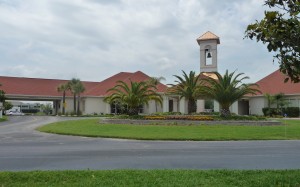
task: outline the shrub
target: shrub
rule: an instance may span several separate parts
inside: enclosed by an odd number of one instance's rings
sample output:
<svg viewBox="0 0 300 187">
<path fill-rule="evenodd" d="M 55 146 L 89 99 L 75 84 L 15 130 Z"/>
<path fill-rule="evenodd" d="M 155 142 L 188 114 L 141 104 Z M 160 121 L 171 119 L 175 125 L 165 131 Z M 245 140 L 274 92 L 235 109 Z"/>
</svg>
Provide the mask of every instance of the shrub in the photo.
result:
<svg viewBox="0 0 300 187">
<path fill-rule="evenodd" d="M 263 108 L 262 110 L 265 116 L 270 116 L 274 117 L 283 116 L 285 114 L 287 114 L 288 117 L 299 117 L 299 113 L 300 111 L 299 107 L 289 107 L 285 108 L 282 108 L 282 111 L 281 109 L 273 108 Z"/>
<path fill-rule="evenodd" d="M 283 112 L 285 115 L 286 113 L 288 117 L 299 117 L 299 107 L 286 107 L 288 108 L 283 108 Z"/>
<path fill-rule="evenodd" d="M 181 115 L 179 116 L 145 116 L 144 119 L 149 120 L 187 120 L 204 121 L 209 121 L 214 119 L 210 116 L 191 116 Z"/>
<path fill-rule="evenodd" d="M 71 117 L 72 116 L 76 116 L 76 112 L 75 111 L 71 111 L 73 112 L 70 112 Z"/>
<path fill-rule="evenodd" d="M 181 112 L 158 112 L 151 114 L 155 116 L 160 116 L 173 115 L 181 115 Z"/>
<path fill-rule="evenodd" d="M 214 119 L 217 120 L 239 120 L 243 121 L 244 120 L 253 121 L 262 120 L 266 120 L 266 118 L 262 116 L 247 116 L 235 115 L 231 115 L 233 116 L 229 116 L 225 118 L 225 117 L 218 116 L 214 116 Z"/>
<path fill-rule="evenodd" d="M 282 113 L 281 109 L 273 108 L 266 108 L 268 107 L 262 109 L 262 110 L 264 114 L 264 116 L 271 116 L 282 115 Z"/>
</svg>

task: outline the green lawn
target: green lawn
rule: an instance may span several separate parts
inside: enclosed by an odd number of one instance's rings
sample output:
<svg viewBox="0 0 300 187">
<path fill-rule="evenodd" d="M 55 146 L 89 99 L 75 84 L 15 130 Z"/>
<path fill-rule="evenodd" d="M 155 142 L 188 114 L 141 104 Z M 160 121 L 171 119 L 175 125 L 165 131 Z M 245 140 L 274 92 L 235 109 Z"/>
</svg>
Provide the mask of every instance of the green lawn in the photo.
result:
<svg viewBox="0 0 300 187">
<path fill-rule="evenodd" d="M 30 187 L 40 186 L 117 186 L 115 187 L 124 186 L 136 187 L 145 186 L 161 187 L 172 186 L 214 186 L 218 187 L 229 186 L 241 186 L 245 187 L 252 186 L 260 186 L 264 187 L 273 186 L 300 186 L 300 170 L 258 170 L 254 171 L 220 170 L 209 170 L 205 171 L 197 170 L 109 170 L 105 171 L 43 171 L 21 172 L 0 172 L 0 187 L 19 186 L 32 186 Z"/>
<path fill-rule="evenodd" d="M 0 118 L 0 122 L 7 121 L 7 116 L 2 116 L 4 117 Z"/>
<path fill-rule="evenodd" d="M 71 135 L 76 135 L 94 137 L 102 137 L 121 138 L 132 139 L 155 140 L 269 140 L 300 139 L 300 120 L 286 120 L 287 125 L 273 126 L 244 126 L 222 125 L 198 125 L 184 126 L 176 125 L 178 126 L 164 125 L 128 125 L 106 124 L 98 124 L 99 119 L 85 119 L 87 120 L 67 121 L 51 124 L 38 128 L 39 131 L 53 133 Z"/>
</svg>

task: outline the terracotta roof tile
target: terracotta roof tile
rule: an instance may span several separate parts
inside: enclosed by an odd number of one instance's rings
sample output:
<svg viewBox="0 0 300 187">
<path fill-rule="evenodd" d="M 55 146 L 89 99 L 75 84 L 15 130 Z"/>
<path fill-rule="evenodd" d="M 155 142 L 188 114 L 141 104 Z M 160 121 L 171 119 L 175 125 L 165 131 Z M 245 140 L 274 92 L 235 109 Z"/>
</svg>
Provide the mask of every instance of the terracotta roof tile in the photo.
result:
<svg viewBox="0 0 300 187">
<path fill-rule="evenodd" d="M 201 36 L 197 38 L 197 42 L 200 44 L 201 41 L 212 40 L 217 40 L 217 44 L 220 44 L 220 38 L 216 35 L 213 33 L 209 31 L 208 31 L 202 35 Z"/>
<path fill-rule="evenodd" d="M 0 89 L 4 90 L 7 94 L 16 95 L 22 95 L 43 96 L 62 96 L 60 95 L 62 94 L 57 91 L 57 87 L 62 84 L 64 84 L 69 81 L 67 80 L 48 79 L 34 78 L 12 77 L 10 77 L 0 76 L 0 82 L 2 85 Z M 92 82 L 82 81 L 86 89 L 86 90 L 90 89 L 98 84 L 97 82 Z M 67 93 L 67 95 L 71 95 L 71 93 Z"/>
<path fill-rule="evenodd" d="M 88 92 L 87 93 L 86 95 L 90 95 L 105 96 L 107 95 L 107 90 L 111 88 L 116 85 L 116 82 L 120 80 L 121 81 L 125 81 L 123 82 L 128 83 L 131 81 L 129 80 L 137 82 L 144 81 L 145 81 L 151 78 L 150 77 L 142 72 L 140 71 L 138 71 L 134 73 L 122 72 L 111 77 L 101 82 L 94 88 Z M 165 92 L 165 91 L 167 88 L 168 87 L 161 83 L 157 86 L 158 92 Z"/>
<path fill-rule="evenodd" d="M 296 95 L 294 94 L 300 95 L 300 85 L 299 83 L 295 83 L 289 82 L 284 83 L 284 79 L 287 77 L 283 74 L 278 70 L 274 72 L 255 83 L 259 85 L 259 89 L 261 90 L 262 94 L 264 94 L 268 93 L 272 95 L 280 93 L 283 93 L 287 95 Z"/>
<path fill-rule="evenodd" d="M 0 89 L 5 91 L 8 95 L 18 95 L 41 96 L 61 96 L 62 94 L 57 91 L 57 87 L 62 84 L 68 83 L 68 80 L 49 79 L 35 78 L 12 77 L 0 76 L 0 84 L 2 84 Z M 106 91 L 114 86 L 118 80 L 121 80 L 127 82 L 130 80 L 139 82 L 140 81 L 144 81 L 150 78 L 149 76 L 139 71 L 134 73 L 124 72 L 119 73 L 100 82 L 81 81 L 84 85 L 86 91 L 81 96 L 106 96 Z M 167 87 L 160 83 L 157 87 L 159 92 L 164 92 Z M 67 96 L 72 96 L 71 92 L 67 92 Z"/>
</svg>

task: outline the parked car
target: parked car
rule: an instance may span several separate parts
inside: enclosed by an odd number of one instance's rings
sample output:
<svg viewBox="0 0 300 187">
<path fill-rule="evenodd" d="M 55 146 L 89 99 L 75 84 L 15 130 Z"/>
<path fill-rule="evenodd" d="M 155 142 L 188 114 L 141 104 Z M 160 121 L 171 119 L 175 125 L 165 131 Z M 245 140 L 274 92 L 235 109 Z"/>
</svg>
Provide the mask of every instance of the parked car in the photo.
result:
<svg viewBox="0 0 300 187">
<path fill-rule="evenodd" d="M 6 115 L 17 116 L 21 116 L 26 115 L 24 113 L 17 111 L 11 111 Z"/>
</svg>

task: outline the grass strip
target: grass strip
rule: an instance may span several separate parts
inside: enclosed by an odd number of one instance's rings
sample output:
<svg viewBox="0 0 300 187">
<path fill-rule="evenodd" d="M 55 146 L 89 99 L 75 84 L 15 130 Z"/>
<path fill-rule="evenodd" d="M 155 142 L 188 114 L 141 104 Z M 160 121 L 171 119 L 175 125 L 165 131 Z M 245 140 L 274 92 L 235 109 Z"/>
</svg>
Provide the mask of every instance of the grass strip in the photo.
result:
<svg viewBox="0 0 300 187">
<path fill-rule="evenodd" d="M 172 125 L 137 125 L 99 124 L 99 119 L 84 119 L 86 120 L 66 121 L 46 125 L 38 128 L 38 130 L 44 132 L 71 135 L 94 137 L 122 138 L 129 139 L 154 140 L 195 140 L 200 141 L 208 140 L 212 141 L 216 140 L 220 141 L 225 140 L 283 140 L 300 139 L 300 120 L 286 120 L 286 125 L 274 126 L 249 126 L 227 125 L 192 125 L 188 126 Z"/>
<path fill-rule="evenodd" d="M 182 186 L 190 187 L 195 186 L 241 186 L 245 187 L 252 186 L 262 186 L 266 187 L 271 186 L 300 186 L 300 170 L 217 170 L 112 170 L 96 171 L 83 170 L 79 171 L 41 171 L 19 172 L 0 172 L 0 187 L 21 186 L 29 186 L 33 187 L 38 186 L 105 186 L 129 186 L 133 187 L 138 186 L 151 186 L 155 187 Z"/>
<path fill-rule="evenodd" d="M 2 116 L 2 118 L 0 118 L 0 122 L 8 121 L 7 120 L 7 116 Z"/>
</svg>

